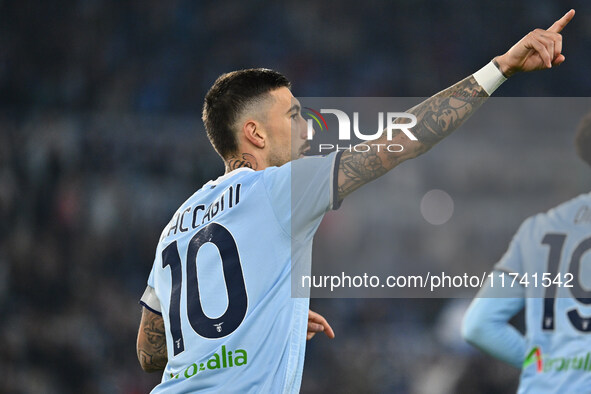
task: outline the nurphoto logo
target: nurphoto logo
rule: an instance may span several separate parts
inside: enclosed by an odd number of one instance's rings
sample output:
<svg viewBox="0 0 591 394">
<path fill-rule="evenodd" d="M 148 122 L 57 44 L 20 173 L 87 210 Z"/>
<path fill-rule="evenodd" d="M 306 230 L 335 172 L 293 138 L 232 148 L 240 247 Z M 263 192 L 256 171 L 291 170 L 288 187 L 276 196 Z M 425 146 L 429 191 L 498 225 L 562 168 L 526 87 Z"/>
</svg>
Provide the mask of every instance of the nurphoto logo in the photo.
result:
<svg viewBox="0 0 591 394">
<path fill-rule="evenodd" d="M 352 123 L 348 114 L 343 111 L 338 109 L 321 109 L 318 111 L 308 107 L 304 108 L 309 111 L 305 113 L 308 117 L 307 122 L 307 139 L 312 140 L 314 133 L 314 123 L 317 124 L 321 131 L 328 130 L 328 126 L 326 120 L 322 114 L 330 114 L 335 115 L 338 123 L 338 141 L 351 141 L 352 131 L 355 137 L 365 142 L 356 145 L 348 144 L 333 144 L 323 143 L 319 144 L 319 151 L 328 150 L 344 150 L 360 152 L 366 152 L 376 147 L 379 152 L 382 149 L 392 152 L 401 152 L 404 148 L 402 144 L 379 143 L 367 143 L 370 141 L 375 141 L 382 138 L 385 132 L 387 141 L 392 141 L 394 135 L 393 130 L 401 130 L 411 141 L 418 141 L 417 137 L 409 130 L 417 124 L 417 119 L 415 115 L 404 112 L 387 112 L 384 116 L 384 112 L 378 112 L 378 127 L 376 132 L 368 134 L 363 133 L 360 129 L 359 124 L 359 112 L 353 112 L 353 121 Z M 396 120 L 401 118 L 409 120 L 409 122 L 403 123 L 395 123 Z"/>
</svg>

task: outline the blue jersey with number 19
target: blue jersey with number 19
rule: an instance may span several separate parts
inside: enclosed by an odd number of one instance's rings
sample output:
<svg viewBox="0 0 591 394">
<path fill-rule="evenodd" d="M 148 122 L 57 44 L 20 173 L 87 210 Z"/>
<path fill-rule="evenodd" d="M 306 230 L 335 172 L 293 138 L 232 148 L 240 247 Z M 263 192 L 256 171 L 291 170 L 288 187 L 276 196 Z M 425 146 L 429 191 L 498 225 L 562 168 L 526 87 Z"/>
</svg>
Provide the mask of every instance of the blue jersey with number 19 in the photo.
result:
<svg viewBox="0 0 591 394">
<path fill-rule="evenodd" d="M 533 216 L 523 223 L 503 258 L 496 266 L 498 270 L 519 274 L 517 281 L 522 283 L 526 309 L 526 337 L 527 349 L 518 393 L 582 393 L 591 391 L 591 194 L 584 194 L 545 213 Z"/>
<path fill-rule="evenodd" d="M 281 166 L 258 171 L 246 168 L 240 168 L 206 184 L 182 204 L 162 233 L 142 304 L 153 311 L 161 313 L 165 324 L 168 361 L 161 382 L 152 393 L 214 392 L 219 393 L 299 392 L 302 373 L 307 325 L 308 298 L 291 298 L 291 265 L 310 267 L 312 238 L 326 211 L 336 206 L 337 197 L 334 188 L 340 155 L 334 153 L 324 157 L 303 158 Z"/>
</svg>

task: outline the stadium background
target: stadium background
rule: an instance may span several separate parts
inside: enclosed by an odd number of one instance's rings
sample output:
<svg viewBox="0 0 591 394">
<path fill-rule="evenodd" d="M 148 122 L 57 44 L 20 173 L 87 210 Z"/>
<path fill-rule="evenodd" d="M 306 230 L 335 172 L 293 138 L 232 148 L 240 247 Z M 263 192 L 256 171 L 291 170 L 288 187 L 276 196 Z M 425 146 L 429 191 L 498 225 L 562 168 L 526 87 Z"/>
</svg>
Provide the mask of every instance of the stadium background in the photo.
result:
<svg viewBox="0 0 591 394">
<path fill-rule="evenodd" d="M 204 94 L 219 73 L 240 68 L 264 66 L 280 70 L 293 81 L 295 96 L 427 96 L 471 73 L 534 27 L 543 27 L 572 7 L 578 14 L 565 32 L 566 63 L 556 70 L 536 75 L 520 75 L 500 89 L 502 96 L 587 96 L 591 90 L 591 4 L 583 1 L 394 1 L 390 2 L 244 1 L 197 2 L 185 0 L 153 1 L 4 1 L 0 1 L 0 318 L 0 393 L 144 393 L 160 379 L 142 372 L 135 357 L 135 338 L 141 310 L 136 303 L 144 288 L 159 233 L 179 203 L 204 182 L 219 175 L 224 168 L 206 140 L 199 117 Z M 518 372 L 471 350 L 459 340 L 457 323 L 468 300 L 363 300 L 313 299 L 312 307 L 327 317 L 337 332 L 337 339 L 315 338 L 307 350 L 302 392 L 501 393 L 515 386 Z M 590 188 L 589 178 L 559 174 L 534 171 L 526 176 L 543 178 L 545 190 L 527 189 L 523 200 L 548 190 L 549 206 Z M 503 233 L 494 233 L 494 242 L 483 243 L 482 258 L 492 263 L 499 258 L 521 219 L 535 211 L 504 212 L 513 219 Z M 458 167 L 472 163 L 461 156 L 462 138 L 454 138 Z M 502 158 L 519 164 L 518 154 Z M 423 169 L 430 161 L 418 159 L 416 165 Z"/>
</svg>

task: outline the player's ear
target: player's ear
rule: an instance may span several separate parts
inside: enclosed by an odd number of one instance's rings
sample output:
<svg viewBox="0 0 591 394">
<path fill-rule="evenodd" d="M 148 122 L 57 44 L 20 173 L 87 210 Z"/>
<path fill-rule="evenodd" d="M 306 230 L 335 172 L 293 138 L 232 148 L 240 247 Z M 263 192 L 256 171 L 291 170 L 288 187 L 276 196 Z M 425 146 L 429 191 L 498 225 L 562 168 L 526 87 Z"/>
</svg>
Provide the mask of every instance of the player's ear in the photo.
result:
<svg viewBox="0 0 591 394">
<path fill-rule="evenodd" d="M 261 124 L 255 120 L 247 120 L 242 127 L 242 131 L 247 141 L 248 141 L 256 147 L 262 149 L 266 146 L 266 134 Z"/>
</svg>

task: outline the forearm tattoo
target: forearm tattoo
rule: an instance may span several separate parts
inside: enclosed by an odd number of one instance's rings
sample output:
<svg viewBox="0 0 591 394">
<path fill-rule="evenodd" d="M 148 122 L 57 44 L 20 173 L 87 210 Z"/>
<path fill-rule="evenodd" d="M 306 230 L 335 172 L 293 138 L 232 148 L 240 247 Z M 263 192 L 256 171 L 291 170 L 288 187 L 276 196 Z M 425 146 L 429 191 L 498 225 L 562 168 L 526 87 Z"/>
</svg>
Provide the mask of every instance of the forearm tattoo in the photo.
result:
<svg viewBox="0 0 591 394">
<path fill-rule="evenodd" d="M 138 358 L 146 370 L 151 371 L 157 371 L 162 370 L 165 368 L 167 361 L 167 352 L 165 331 L 164 326 L 164 322 L 161 316 L 153 313 L 148 313 L 144 312 L 144 317 L 142 326 L 140 329 L 143 334 L 145 339 L 142 343 L 142 346 L 138 346 Z"/>
<path fill-rule="evenodd" d="M 339 185 L 338 189 L 339 199 L 343 199 L 347 195 L 361 186 L 382 175 L 404 160 L 415 157 L 427 151 L 438 142 L 450 134 L 457 128 L 477 109 L 484 103 L 488 96 L 485 90 L 471 76 L 442 91 L 407 111 L 417 117 L 417 125 L 412 128 L 412 132 L 418 140 L 405 145 L 403 154 L 379 152 L 375 149 L 364 152 L 345 152 L 342 156 L 339 169 Z"/>
<path fill-rule="evenodd" d="M 339 174 L 338 193 L 339 199 L 343 199 L 344 197 L 364 184 L 384 174 L 388 171 L 379 155 L 375 151 L 371 150 L 367 152 L 355 153 L 345 152 L 341 158 L 339 168 Z"/>
<path fill-rule="evenodd" d="M 447 136 L 457 128 L 477 109 L 482 105 L 488 96 L 486 92 L 476 81 L 472 76 L 470 76 L 447 89 L 426 100 L 426 101 L 413 108 L 408 111 L 417 117 L 417 125 L 412 129 L 414 134 L 422 145 L 428 149 Z"/>
</svg>

